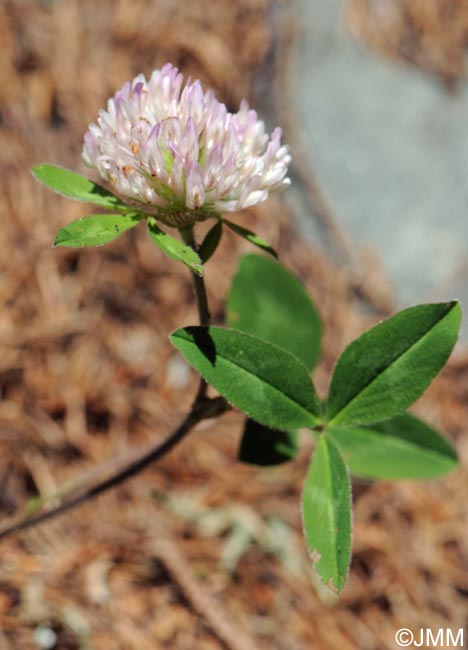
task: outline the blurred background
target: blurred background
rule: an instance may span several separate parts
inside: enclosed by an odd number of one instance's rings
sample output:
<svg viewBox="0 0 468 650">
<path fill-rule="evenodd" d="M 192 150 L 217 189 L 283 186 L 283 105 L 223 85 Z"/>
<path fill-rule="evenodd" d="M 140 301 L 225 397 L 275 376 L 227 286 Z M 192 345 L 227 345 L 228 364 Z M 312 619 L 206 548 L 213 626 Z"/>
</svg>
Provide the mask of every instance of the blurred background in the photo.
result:
<svg viewBox="0 0 468 650">
<path fill-rule="evenodd" d="M 216 91 L 233 111 L 246 96 L 270 126 L 281 124 L 293 155 L 291 191 L 235 218 L 276 246 L 283 263 L 301 277 L 319 307 L 326 328 L 322 359 L 315 378 L 320 393 L 325 391 L 335 360 L 345 344 L 363 330 L 407 303 L 467 297 L 467 205 L 468 105 L 465 62 L 468 37 L 468 5 L 456 0 L 237 0 L 176 2 L 169 0 L 4 0 L 0 5 L 0 219 L 0 508 L 4 524 L 38 502 L 53 505 L 59 495 L 99 480 L 165 436 L 188 409 L 197 380 L 167 343 L 170 330 L 197 321 L 188 273 L 162 256 L 138 228 L 103 248 L 87 251 L 50 249 L 57 228 L 92 210 L 54 195 L 31 179 L 30 165 L 50 161 L 88 174 L 80 159 L 83 134 L 101 106 L 128 79 L 171 62 Z M 302 540 L 299 498 L 313 442 L 306 436 L 297 460 L 271 470 L 249 467 L 236 461 L 242 416 L 231 412 L 217 422 L 204 422 L 177 450 L 133 481 L 64 517 L 1 542 L 0 548 L 0 649 L 113 650 L 172 649 L 393 650 L 398 628 L 466 628 L 468 621 L 467 455 L 468 355 L 460 343 L 447 367 L 414 410 L 445 432 L 460 453 L 461 470 L 434 482 L 355 483 L 354 552 L 349 583 L 339 600 L 318 585 Z M 222 323 L 224 298 L 241 253 L 251 249 L 228 232 L 205 274 L 216 322 Z"/>
</svg>

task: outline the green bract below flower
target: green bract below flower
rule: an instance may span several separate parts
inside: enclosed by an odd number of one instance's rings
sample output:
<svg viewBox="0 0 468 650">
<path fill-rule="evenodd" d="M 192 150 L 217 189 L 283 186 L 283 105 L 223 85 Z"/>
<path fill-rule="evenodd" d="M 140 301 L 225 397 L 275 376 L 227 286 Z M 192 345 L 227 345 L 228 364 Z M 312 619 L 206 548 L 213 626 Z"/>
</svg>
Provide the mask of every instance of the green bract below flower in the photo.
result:
<svg viewBox="0 0 468 650">
<path fill-rule="evenodd" d="M 160 70 L 155 70 L 148 82 L 142 74 L 127 83 L 108 101 L 107 110 L 100 110 L 96 124 L 91 124 L 85 138 L 83 157 L 88 165 L 97 169 L 102 178 L 109 182 L 119 194 L 139 203 L 157 208 L 157 217 L 171 226 L 185 227 L 208 217 L 253 206 L 265 200 L 271 192 L 286 187 L 290 182 L 286 175 L 290 157 L 287 147 L 281 144 L 282 129 L 275 128 L 270 138 L 265 132 L 265 125 L 244 99 L 237 113 L 230 113 L 224 104 L 217 100 L 212 91 L 204 93 L 199 81 L 188 80 L 183 88 L 183 76 L 173 65 L 167 64 Z"/>
</svg>

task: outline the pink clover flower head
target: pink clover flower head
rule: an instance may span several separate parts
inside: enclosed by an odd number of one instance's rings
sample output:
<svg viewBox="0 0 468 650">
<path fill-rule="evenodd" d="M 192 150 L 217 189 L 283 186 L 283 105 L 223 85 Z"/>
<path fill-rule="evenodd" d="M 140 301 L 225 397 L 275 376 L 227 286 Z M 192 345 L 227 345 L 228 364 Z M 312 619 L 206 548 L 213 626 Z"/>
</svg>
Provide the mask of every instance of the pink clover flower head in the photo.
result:
<svg viewBox="0 0 468 650">
<path fill-rule="evenodd" d="M 243 99 L 238 113 L 230 113 L 224 104 L 217 100 L 212 91 L 203 92 L 200 82 L 188 80 L 183 87 L 183 77 L 176 67 L 167 64 L 160 70 L 154 70 L 148 82 L 142 74 L 127 83 L 108 101 L 107 110 L 100 109 L 96 125 L 91 123 L 84 139 L 83 158 L 88 165 L 97 169 L 101 177 L 110 183 L 119 194 L 137 202 L 157 209 L 156 216 L 170 225 L 182 227 L 221 213 L 235 211 L 261 203 L 272 192 L 286 187 L 291 181 L 285 176 L 291 158 L 285 145 L 281 144 L 282 129 L 276 127 L 270 137 L 265 132 L 265 125 Z"/>
</svg>

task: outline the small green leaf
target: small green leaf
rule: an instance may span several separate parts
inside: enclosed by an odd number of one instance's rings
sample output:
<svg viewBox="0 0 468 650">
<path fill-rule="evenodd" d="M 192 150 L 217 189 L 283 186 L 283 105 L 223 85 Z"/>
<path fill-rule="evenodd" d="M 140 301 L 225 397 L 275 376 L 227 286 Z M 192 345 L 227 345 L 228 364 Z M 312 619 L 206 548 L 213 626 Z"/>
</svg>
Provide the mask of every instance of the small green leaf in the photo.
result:
<svg viewBox="0 0 468 650">
<path fill-rule="evenodd" d="M 170 258 L 183 263 L 200 276 L 203 275 L 203 266 L 198 255 L 192 248 L 181 241 L 161 230 L 154 220 L 150 218 L 148 221 L 148 230 L 151 240 Z"/>
<path fill-rule="evenodd" d="M 222 235 L 222 231 L 223 227 L 222 221 L 218 220 L 213 227 L 209 230 L 199 248 L 198 252 L 202 263 L 206 263 L 209 260 L 216 250 L 219 244 Z"/>
<path fill-rule="evenodd" d="M 302 499 L 302 508 L 303 524 L 308 548 L 315 563 L 315 567 L 322 581 L 331 588 L 340 592 L 346 583 L 351 555 L 351 491 L 347 468 L 333 439 L 326 434 L 322 434 L 318 441 L 306 479 Z"/>
<path fill-rule="evenodd" d="M 461 318 L 460 304 L 455 301 L 448 303 L 421 305 L 407 309 L 374 327 L 349 345 L 339 359 L 332 378 L 328 406 L 328 419 L 334 424 L 369 424 L 387 419 L 402 412 L 421 395 L 446 362 L 457 339 Z"/>
<path fill-rule="evenodd" d="M 349 426 L 331 427 L 328 430 L 338 444 L 351 471 L 354 475 L 365 478 L 400 479 L 408 478 L 421 479 L 433 478 L 451 471 L 457 467 L 457 456 L 450 444 L 434 429 L 419 419 L 407 413 L 384 422 L 366 427 Z"/>
<path fill-rule="evenodd" d="M 131 213 L 127 214 L 97 214 L 79 218 L 57 232 L 54 244 L 57 247 L 90 247 L 103 245 L 115 239 L 124 232 L 132 228 L 138 224 L 142 217 L 137 213 Z"/>
<path fill-rule="evenodd" d="M 298 447 L 298 436 L 296 431 L 283 431 L 269 428 L 250 419 L 247 418 L 244 430 L 239 451 L 239 460 L 243 462 L 255 465 L 266 466 L 278 465 L 292 459 L 297 455 Z"/>
<path fill-rule="evenodd" d="M 271 255 L 276 258 L 277 254 L 273 248 L 266 242 L 253 232 L 238 225 L 226 219 L 222 219 L 223 223 L 238 235 L 250 242 L 252 244 L 263 250 Z"/>
<path fill-rule="evenodd" d="M 41 182 L 54 191 L 66 197 L 76 200 L 93 204 L 105 208 L 113 210 L 123 210 L 128 212 L 132 207 L 127 205 L 116 196 L 104 188 L 85 177 L 70 170 L 54 165 L 43 163 L 32 168 L 33 175 Z"/>
<path fill-rule="evenodd" d="M 318 423 L 320 408 L 313 384 L 305 367 L 296 359 L 286 351 L 246 334 L 233 330 L 216 327 L 189 327 L 177 330 L 170 337 L 173 345 L 180 350 L 188 362 L 222 395 L 246 414 L 262 424 L 277 429 L 293 429 L 301 427 L 313 426 Z"/>
<path fill-rule="evenodd" d="M 319 355 L 321 338 L 321 324 L 319 315 L 310 298 L 297 278 L 272 258 L 251 254 L 243 257 L 232 283 L 227 305 L 227 314 L 228 324 L 235 329 L 249 333 L 288 351 L 297 357 L 310 370 L 315 366 Z"/>
</svg>

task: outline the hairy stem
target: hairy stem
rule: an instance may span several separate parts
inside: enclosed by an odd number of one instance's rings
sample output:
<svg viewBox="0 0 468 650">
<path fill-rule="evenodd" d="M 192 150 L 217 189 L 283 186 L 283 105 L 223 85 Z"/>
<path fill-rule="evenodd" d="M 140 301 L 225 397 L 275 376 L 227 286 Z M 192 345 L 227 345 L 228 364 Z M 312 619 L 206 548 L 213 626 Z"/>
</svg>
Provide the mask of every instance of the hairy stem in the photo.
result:
<svg viewBox="0 0 468 650">
<path fill-rule="evenodd" d="M 205 419 L 219 416 L 231 407 L 223 397 L 207 398 L 206 394 L 208 386 L 204 379 L 200 378 L 199 387 L 190 412 L 163 442 L 151 448 L 140 458 L 128 464 L 106 479 L 88 488 L 51 509 L 31 516 L 27 516 L 0 531 L 0 540 L 15 533 L 45 522 L 81 505 L 119 485 L 138 474 L 151 464 L 164 456 L 184 438 L 196 424 Z M 210 317 L 206 288 L 203 278 L 192 272 L 192 276 L 199 317 L 200 325 L 209 325 Z M 181 230 L 183 240 L 195 250 L 197 249 L 192 228 Z"/>
<path fill-rule="evenodd" d="M 203 277 L 191 271 L 193 280 L 200 325 L 209 325 L 210 321 L 210 316 L 206 289 Z M 198 251 L 194 236 L 193 227 L 181 229 L 181 235 L 185 243 L 195 250 L 196 253 Z"/>
<path fill-rule="evenodd" d="M 196 399 L 190 412 L 166 439 L 161 443 L 152 448 L 140 458 L 128 464 L 122 469 L 108 478 L 85 490 L 81 493 L 65 501 L 54 508 L 23 519 L 0 531 L 0 540 L 10 535 L 45 522 L 81 505 L 121 484 L 139 473 L 151 464 L 164 456 L 184 438 L 196 424 L 204 419 L 218 416 L 231 407 L 222 398 L 206 399 L 203 403 Z"/>
<path fill-rule="evenodd" d="M 207 327 L 210 323 L 211 318 L 208 305 L 208 300 L 204 278 L 193 271 L 191 271 L 196 302 L 198 310 L 199 324 Z M 198 251 L 194 235 L 193 225 L 191 227 L 180 230 L 183 241 L 196 252 Z M 207 391 L 208 385 L 205 380 L 201 377 L 196 400 L 197 399 L 204 399 Z"/>
</svg>

